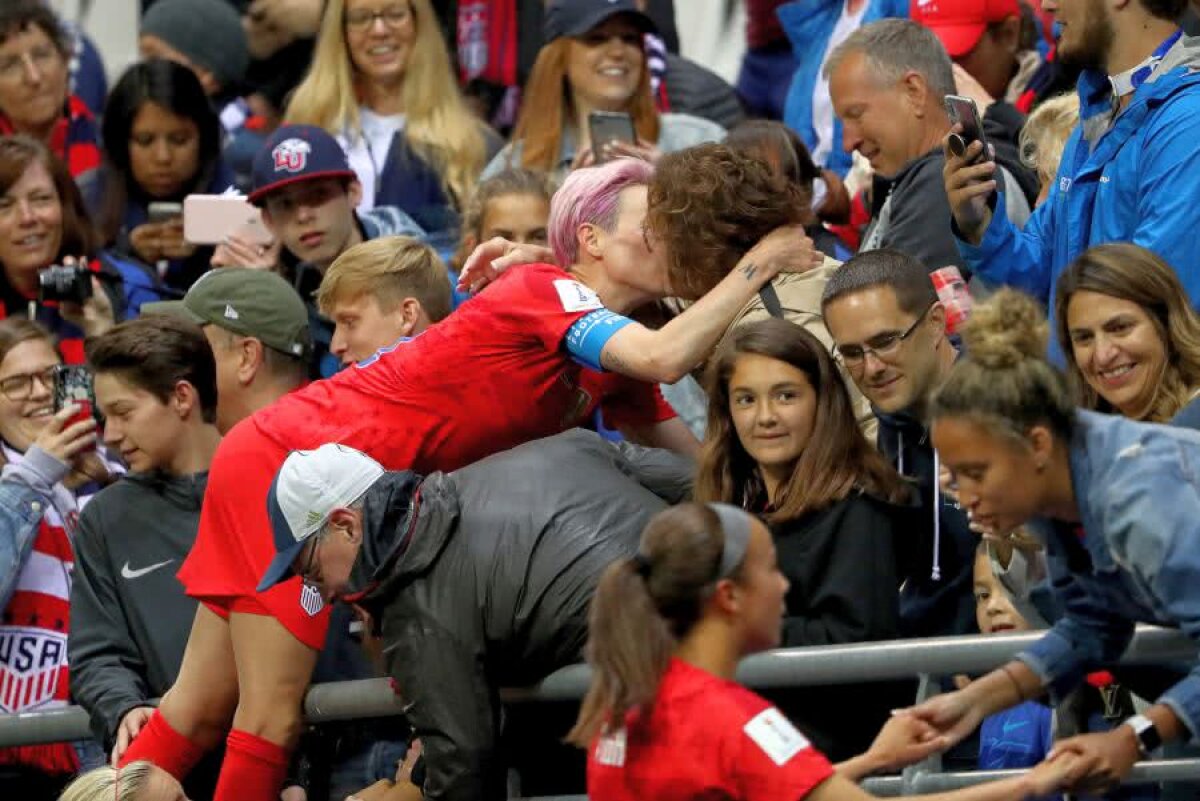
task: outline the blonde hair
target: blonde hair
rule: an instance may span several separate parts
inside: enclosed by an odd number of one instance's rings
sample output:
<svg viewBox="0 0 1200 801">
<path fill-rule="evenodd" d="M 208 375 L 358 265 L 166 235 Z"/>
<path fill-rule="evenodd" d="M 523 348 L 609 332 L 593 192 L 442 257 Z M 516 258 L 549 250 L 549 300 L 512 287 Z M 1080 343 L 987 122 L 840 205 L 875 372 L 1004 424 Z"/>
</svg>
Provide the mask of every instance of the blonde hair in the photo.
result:
<svg viewBox="0 0 1200 801">
<path fill-rule="evenodd" d="M 1079 122 L 1079 97 L 1074 93 L 1068 93 L 1053 98 L 1042 103 L 1029 115 L 1019 135 L 1019 151 L 1022 162 L 1037 173 L 1040 181 L 1044 183 L 1052 179 L 1057 173 L 1067 140 Z"/>
<path fill-rule="evenodd" d="M 1069 440 L 1074 424 L 1075 406 L 1063 375 L 1046 360 L 1049 327 L 1040 306 L 1031 297 L 1011 289 L 1001 289 L 985 303 L 975 307 L 963 333 L 964 356 L 957 361 L 945 383 L 935 395 L 932 406 L 932 419 L 950 417 L 971 419 L 992 432 L 1024 443 L 1033 426 L 1045 425 L 1059 438 Z"/>
<path fill-rule="evenodd" d="M 564 126 L 574 123 L 570 88 L 567 78 L 567 63 L 573 40 L 565 37 L 544 45 L 540 50 L 524 90 L 521 109 L 511 141 L 522 143 L 521 162 L 513 166 L 550 172 L 557 169 Z M 638 137 L 652 143 L 659 141 L 660 120 L 650 88 L 649 66 L 643 52 L 642 72 L 638 87 L 625 110 L 630 114 Z"/>
<path fill-rule="evenodd" d="M 59 797 L 59 801 L 136 801 L 136 797 L 146 785 L 154 766 L 149 761 L 135 761 L 119 769 L 106 765 L 95 769 L 79 776 L 67 787 Z"/>
<path fill-rule="evenodd" d="M 446 267 L 433 249 L 419 240 L 405 236 L 389 236 L 368 241 L 350 248 L 334 261 L 323 278 L 316 297 L 322 314 L 330 315 L 337 300 L 366 295 L 374 298 L 382 310 L 390 311 L 409 297 L 417 299 L 432 322 L 437 322 L 449 315 L 451 308 L 451 291 Z"/>
<path fill-rule="evenodd" d="M 518 168 L 508 168 L 479 183 L 463 210 L 459 248 L 451 260 L 456 269 L 461 269 L 470 253 L 466 246 L 474 247 L 479 244 L 482 237 L 483 223 L 490 203 L 502 197 L 519 196 L 532 196 L 544 199 L 548 205 L 555 191 L 553 181 L 543 172 Z"/>
<path fill-rule="evenodd" d="M 435 167 L 456 207 L 470 195 L 485 160 L 485 143 L 481 122 L 469 109 L 460 92 L 443 37 L 430 0 L 408 0 L 416 33 L 401 89 L 406 122 L 403 134 L 417 154 Z M 284 115 L 287 123 L 316 125 L 335 134 L 346 132 L 352 137 L 361 136 L 359 97 L 355 72 L 346 41 L 344 19 L 346 0 L 327 0 L 310 70 L 294 92 Z"/>
</svg>

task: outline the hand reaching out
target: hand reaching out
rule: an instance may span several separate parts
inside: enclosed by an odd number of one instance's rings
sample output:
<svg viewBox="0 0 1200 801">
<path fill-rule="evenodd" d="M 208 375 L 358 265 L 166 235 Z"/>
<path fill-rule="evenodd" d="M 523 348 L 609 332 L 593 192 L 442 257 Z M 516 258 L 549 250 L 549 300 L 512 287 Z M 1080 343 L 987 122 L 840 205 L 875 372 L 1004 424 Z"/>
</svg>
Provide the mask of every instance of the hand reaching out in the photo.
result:
<svg viewBox="0 0 1200 801">
<path fill-rule="evenodd" d="M 518 265 L 534 263 L 555 264 L 553 251 L 546 247 L 532 244 L 519 244 L 497 237 L 477 246 L 467 258 L 460 273 L 457 288 L 461 291 L 477 292 L 498 278 L 505 270 Z"/>
</svg>

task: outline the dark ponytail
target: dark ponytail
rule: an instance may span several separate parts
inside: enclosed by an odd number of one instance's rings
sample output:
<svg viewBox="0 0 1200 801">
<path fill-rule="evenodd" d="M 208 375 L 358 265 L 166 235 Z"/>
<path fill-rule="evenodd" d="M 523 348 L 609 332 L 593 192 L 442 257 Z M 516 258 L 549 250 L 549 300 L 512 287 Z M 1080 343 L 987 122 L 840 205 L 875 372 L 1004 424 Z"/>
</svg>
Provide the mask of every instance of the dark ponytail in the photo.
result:
<svg viewBox="0 0 1200 801">
<path fill-rule="evenodd" d="M 677 641 L 688 633 L 702 616 L 706 602 L 719 577 L 725 542 L 721 521 L 713 508 L 690 502 L 662 511 L 649 522 L 642 536 L 638 556 L 612 564 L 601 577 L 590 610 L 587 656 L 594 676 L 576 724 L 566 739 L 584 749 L 608 723 L 620 728 L 629 710 L 652 703 Z"/>
</svg>

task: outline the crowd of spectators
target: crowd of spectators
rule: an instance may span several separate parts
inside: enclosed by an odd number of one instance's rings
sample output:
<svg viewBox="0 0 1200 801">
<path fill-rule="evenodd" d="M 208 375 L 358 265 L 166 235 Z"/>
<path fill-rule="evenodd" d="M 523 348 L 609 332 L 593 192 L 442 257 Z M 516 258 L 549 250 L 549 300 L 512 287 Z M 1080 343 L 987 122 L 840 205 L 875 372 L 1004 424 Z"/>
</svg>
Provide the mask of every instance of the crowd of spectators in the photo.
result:
<svg viewBox="0 0 1200 801">
<path fill-rule="evenodd" d="M 1116 788 L 1136 760 L 1189 753 L 1200 733 L 1200 668 L 1188 663 L 1117 668 L 1137 622 L 1200 632 L 1200 314 L 1200 252 L 1188 243 L 1200 220 L 1200 14 L 1183 0 L 746 0 L 742 70 L 728 81 L 680 51 L 681 0 L 142 0 L 135 63 L 109 74 L 89 35 L 44 0 L 3 0 L 0 28 L 0 717 L 82 706 L 93 736 L 76 742 L 0 747 L 0 797 L 38 801 L 402 801 L 591 793 L 592 799 L 863 798 L 854 781 L 940 753 L 949 768 L 1030 768 L 1024 777 L 961 791 L 961 801 L 1038 797 L 1189 798 L 1200 782 Z M 915 680 L 772 688 L 762 699 L 733 682 L 739 659 L 762 650 L 1042 629 L 1038 643 L 987 675 L 939 677 L 941 693 L 915 706 Z M 307 726 L 301 708 L 309 684 L 389 676 L 403 715 Z M 586 659 L 595 679 L 581 704 L 504 705 L 499 694 Z"/>
</svg>

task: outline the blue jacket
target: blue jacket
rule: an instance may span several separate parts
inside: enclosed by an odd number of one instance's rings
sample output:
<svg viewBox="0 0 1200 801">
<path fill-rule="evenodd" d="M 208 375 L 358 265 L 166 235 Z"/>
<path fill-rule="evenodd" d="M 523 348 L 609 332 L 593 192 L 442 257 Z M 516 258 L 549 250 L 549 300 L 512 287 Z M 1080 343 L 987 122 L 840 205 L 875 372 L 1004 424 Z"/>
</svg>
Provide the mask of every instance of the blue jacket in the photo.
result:
<svg viewBox="0 0 1200 801">
<path fill-rule="evenodd" d="M 798 133 L 811 152 L 817 146 L 817 135 L 812 123 L 812 98 L 829 40 L 844 7 L 845 0 L 794 0 L 779 7 L 776 12 L 784 30 L 792 44 L 797 66 L 785 103 L 783 121 Z M 869 0 L 862 19 L 862 25 L 884 18 L 909 16 L 909 0 Z M 852 156 L 841 147 L 843 131 L 841 121 L 835 115 L 833 131 L 833 148 L 827 164 L 819 165 L 844 175 L 852 164 Z"/>
<path fill-rule="evenodd" d="M 1056 704 L 1092 670 L 1117 660 L 1129 645 L 1137 622 L 1174 627 L 1200 642 L 1200 550 L 1195 547 L 1196 526 L 1200 516 L 1200 432 L 1137 422 L 1080 410 L 1069 450 L 1072 481 L 1081 518 L 1079 526 L 1046 519 L 1030 520 L 1029 527 L 1046 545 L 1048 573 L 1054 591 L 1063 603 L 1065 614 L 1036 644 L 1018 656 L 1043 680 Z M 1191 672 L 1159 697 L 1181 719 L 1194 738 L 1200 733 L 1200 664 L 1193 664 Z"/>
<path fill-rule="evenodd" d="M 1001 214 L 995 213 L 979 247 L 959 240 L 959 248 L 969 269 L 991 283 L 1017 286 L 1053 308 L 1056 278 L 1088 247 L 1106 242 L 1131 241 L 1154 251 L 1174 267 L 1194 304 L 1200 300 L 1200 253 L 1188 235 L 1200 228 L 1200 124 L 1200 37 L 1181 39 L 1171 48 L 1146 83 L 1137 89 L 1129 106 L 1110 124 L 1110 83 L 1104 74 L 1086 70 L 1078 82 L 1083 121 L 1068 140 L 1055 182 L 1048 197 L 1020 231 Z M 1063 357 L 1052 337 L 1050 348 L 1052 358 L 1061 364 Z"/>
</svg>

